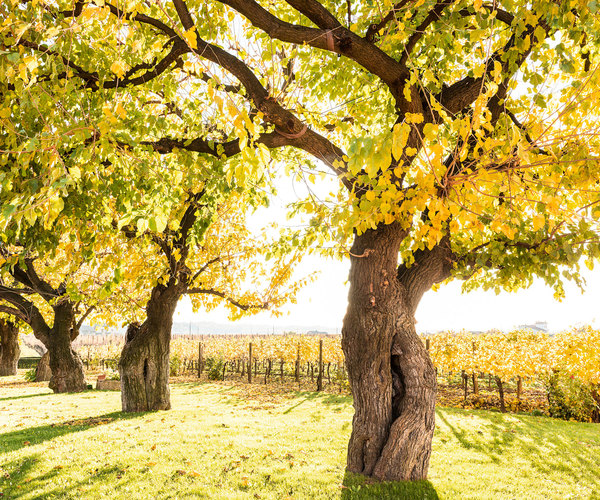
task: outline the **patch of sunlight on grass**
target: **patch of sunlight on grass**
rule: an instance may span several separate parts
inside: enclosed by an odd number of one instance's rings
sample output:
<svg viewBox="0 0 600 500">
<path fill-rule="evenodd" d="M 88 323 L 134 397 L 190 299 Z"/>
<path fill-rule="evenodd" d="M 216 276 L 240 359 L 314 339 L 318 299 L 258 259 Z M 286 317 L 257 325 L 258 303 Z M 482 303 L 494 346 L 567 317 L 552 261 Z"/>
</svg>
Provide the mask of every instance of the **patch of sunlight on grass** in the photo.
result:
<svg viewBox="0 0 600 500">
<path fill-rule="evenodd" d="M 172 386 L 172 411 L 130 415 L 120 412 L 120 393 L 90 391 L 82 394 L 55 395 L 40 386 L 0 387 L 0 490 L 6 498 L 135 499 L 139 498 L 282 499 L 361 498 L 422 499 L 540 499 L 597 498 L 600 490 L 600 426 L 560 421 L 547 418 L 445 408 L 438 408 L 429 480 L 415 483 L 371 483 L 362 477 L 344 474 L 346 447 L 351 429 L 352 407 L 349 397 L 307 392 L 280 394 L 255 386 L 186 383 Z"/>
</svg>

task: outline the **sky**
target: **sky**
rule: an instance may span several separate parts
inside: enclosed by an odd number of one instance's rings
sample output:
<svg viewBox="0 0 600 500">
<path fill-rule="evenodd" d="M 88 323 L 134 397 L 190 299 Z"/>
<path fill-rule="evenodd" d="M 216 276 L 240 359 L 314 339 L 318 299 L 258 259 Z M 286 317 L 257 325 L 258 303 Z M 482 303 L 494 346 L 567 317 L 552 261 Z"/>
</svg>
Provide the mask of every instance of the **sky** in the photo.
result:
<svg viewBox="0 0 600 500">
<path fill-rule="evenodd" d="M 498 296 L 492 291 L 475 291 L 462 294 L 460 282 L 452 282 L 435 291 L 425 293 L 416 314 L 418 332 L 429 332 L 466 329 L 476 331 L 485 331 L 493 328 L 508 330 L 522 324 L 530 324 L 540 321 L 546 321 L 550 331 L 558 331 L 587 323 L 600 329 L 600 269 L 586 273 L 587 288 L 584 294 L 572 283 L 565 284 L 566 298 L 560 303 L 553 298 L 553 291 L 541 281 L 535 282 L 530 288 L 513 293 L 502 292 Z M 310 256 L 304 263 L 303 270 L 321 269 L 318 278 L 299 292 L 297 303 L 289 305 L 284 309 L 285 313 L 281 318 L 274 318 L 267 312 L 240 320 L 240 323 L 257 325 L 292 326 L 307 330 L 317 326 L 326 327 L 335 332 L 340 332 L 347 305 L 349 260 L 339 261 Z M 174 320 L 182 322 L 209 321 L 219 323 L 229 323 L 223 309 L 193 314 L 188 300 L 180 303 Z"/>
<path fill-rule="evenodd" d="M 587 283 L 585 294 L 573 283 L 565 282 L 565 298 L 559 302 L 553 296 L 554 292 L 541 280 L 536 280 L 530 288 L 511 293 L 476 290 L 468 293 L 461 292 L 461 282 L 455 281 L 441 286 L 439 290 L 426 292 L 416 312 L 417 330 L 422 333 L 450 330 L 486 331 L 492 329 L 509 330 L 524 324 L 547 322 L 549 331 L 555 332 L 567 329 L 573 326 L 591 325 L 600 329 L 600 267 L 590 272 L 582 265 L 582 274 Z M 298 279 L 319 269 L 318 277 L 299 292 L 296 304 L 290 304 L 282 309 L 284 314 L 276 319 L 268 312 L 262 312 L 238 321 L 246 325 L 267 325 L 301 332 L 313 329 L 326 329 L 333 334 L 341 332 L 343 318 L 347 308 L 349 259 L 340 260 L 328 259 L 314 255 L 304 258 L 298 269 Z M 286 203 L 306 196 L 307 188 L 304 183 L 283 176 L 278 179 L 278 195 L 274 197 L 269 208 L 252 215 L 249 221 L 256 229 L 270 222 L 288 225 Z M 234 323 L 230 322 L 224 309 L 193 313 L 189 300 L 184 298 L 179 305 L 174 318 L 175 322 L 211 322 L 230 325 L 233 330 Z M 320 181 L 322 193 L 316 193 L 322 200 L 324 193 L 336 189 L 337 180 L 330 178 L 328 182 Z"/>
</svg>

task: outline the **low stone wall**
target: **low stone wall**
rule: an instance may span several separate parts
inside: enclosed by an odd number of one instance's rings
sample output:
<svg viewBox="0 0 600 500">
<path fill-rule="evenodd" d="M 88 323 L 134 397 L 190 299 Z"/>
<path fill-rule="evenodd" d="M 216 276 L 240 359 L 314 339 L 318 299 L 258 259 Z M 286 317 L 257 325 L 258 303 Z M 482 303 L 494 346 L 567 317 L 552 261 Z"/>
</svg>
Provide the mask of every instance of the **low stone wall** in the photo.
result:
<svg viewBox="0 0 600 500">
<path fill-rule="evenodd" d="M 108 380 L 104 379 L 106 380 L 98 380 L 97 382 L 96 389 L 99 390 L 105 390 L 120 391 L 121 387 L 120 381 L 118 380 Z"/>
</svg>

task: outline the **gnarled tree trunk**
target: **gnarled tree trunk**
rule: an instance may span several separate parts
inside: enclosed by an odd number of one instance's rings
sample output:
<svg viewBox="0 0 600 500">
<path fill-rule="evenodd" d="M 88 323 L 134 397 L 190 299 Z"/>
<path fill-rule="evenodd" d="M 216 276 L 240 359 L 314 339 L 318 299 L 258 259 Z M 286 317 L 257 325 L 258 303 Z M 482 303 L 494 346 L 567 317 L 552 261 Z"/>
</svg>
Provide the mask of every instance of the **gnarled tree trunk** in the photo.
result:
<svg viewBox="0 0 600 500">
<path fill-rule="evenodd" d="M 72 304 L 68 301 L 63 301 L 53 307 L 54 311 L 54 323 L 50 331 L 49 340 L 46 346 L 48 350 L 51 375 L 49 386 L 55 393 L 80 392 L 86 389 L 83 364 L 78 354 L 72 347 L 71 343 L 76 335 L 73 330 L 74 320 L 74 312 Z"/>
<path fill-rule="evenodd" d="M 9 376 L 17 374 L 18 362 L 20 354 L 20 349 L 18 339 L 18 326 L 10 321 L 2 319 L 0 319 L 0 376 Z"/>
<path fill-rule="evenodd" d="M 119 367 L 121 383 L 122 410 L 128 412 L 135 412 L 165 410 L 170 409 L 169 370 L 170 341 L 173 315 L 178 301 L 181 295 L 180 287 L 175 285 L 168 287 L 159 284 L 153 289 L 151 297 L 146 307 L 147 318 L 142 325 L 132 324 L 128 326 L 126 341 L 120 358 Z"/>
<path fill-rule="evenodd" d="M 354 401 L 355 413 L 352 433 L 348 448 L 347 467 L 348 471 L 374 477 L 381 480 L 418 480 L 427 478 L 435 420 L 435 405 L 436 383 L 435 371 L 424 345 L 415 330 L 414 312 L 423 293 L 435 283 L 446 277 L 452 265 L 443 258 L 449 251 L 448 247 L 415 253 L 415 264 L 409 268 L 398 267 L 398 248 L 406 233 L 399 227 L 393 224 L 356 236 L 351 252 L 351 259 L 349 303 L 342 331 L 342 341 Z"/>
</svg>

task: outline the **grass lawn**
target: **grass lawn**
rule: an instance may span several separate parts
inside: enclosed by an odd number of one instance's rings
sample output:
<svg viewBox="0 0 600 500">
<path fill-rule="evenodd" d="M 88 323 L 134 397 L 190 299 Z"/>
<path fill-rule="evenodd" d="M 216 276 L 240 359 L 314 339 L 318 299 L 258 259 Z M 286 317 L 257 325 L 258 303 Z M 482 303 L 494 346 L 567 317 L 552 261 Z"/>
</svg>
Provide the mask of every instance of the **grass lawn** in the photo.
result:
<svg viewBox="0 0 600 500">
<path fill-rule="evenodd" d="M 600 498 L 600 426 L 521 415 L 503 415 L 495 412 L 438 408 L 429 481 L 416 484 L 393 483 L 366 485 L 359 478 L 344 476 L 345 449 L 351 427 L 352 409 L 350 397 L 311 393 L 280 394 L 266 386 L 237 386 L 213 384 L 181 383 L 172 386 L 173 411 L 133 415 L 120 413 L 120 393 L 92 391 L 73 395 L 55 395 L 43 386 L 23 383 L 19 376 L 0 380 L 0 498 L 30 499 L 63 498 L 93 499 L 184 498 L 250 499 L 254 498 L 299 499 L 327 498 L 534 499 Z"/>
</svg>

